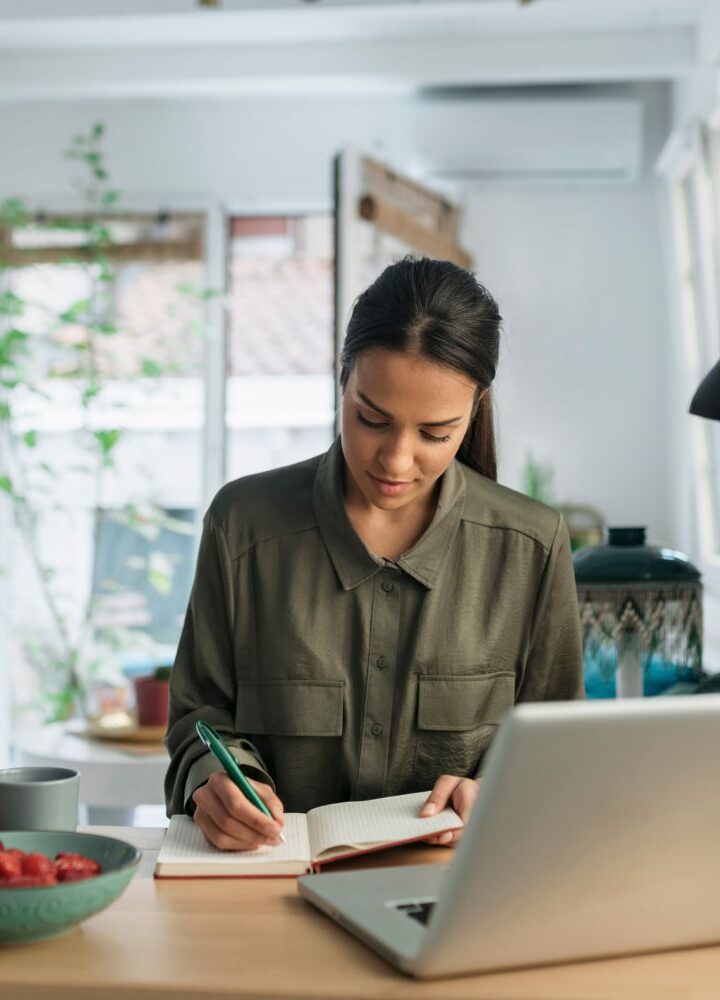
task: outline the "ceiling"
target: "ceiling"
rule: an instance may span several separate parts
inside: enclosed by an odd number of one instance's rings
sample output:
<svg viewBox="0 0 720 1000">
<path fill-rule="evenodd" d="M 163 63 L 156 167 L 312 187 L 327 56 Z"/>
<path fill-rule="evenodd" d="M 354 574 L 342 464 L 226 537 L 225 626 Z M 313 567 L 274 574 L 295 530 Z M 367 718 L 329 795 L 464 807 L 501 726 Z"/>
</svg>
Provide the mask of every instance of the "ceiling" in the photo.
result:
<svg viewBox="0 0 720 1000">
<path fill-rule="evenodd" d="M 313 0 L 218 0 L 218 9 L 201 8 L 192 0 L 2 0 L 0 11 L 0 101 L 98 97 L 132 97 L 258 94 L 416 93 L 417 88 L 555 85 L 680 80 L 691 74 L 703 56 L 702 34 L 716 28 L 720 0 L 535 0 L 524 4 L 517 0 Z"/>
<path fill-rule="evenodd" d="M 315 0 L 219 0 L 216 9 L 203 8 L 191 0 L 5 0 L 0 6 L 0 47 L 47 48 L 226 45 L 230 42 L 269 42 L 419 35 L 437 32 L 488 32 L 504 34 L 675 29 L 695 27 L 709 0 L 533 0 L 524 4 L 517 0 Z"/>
</svg>

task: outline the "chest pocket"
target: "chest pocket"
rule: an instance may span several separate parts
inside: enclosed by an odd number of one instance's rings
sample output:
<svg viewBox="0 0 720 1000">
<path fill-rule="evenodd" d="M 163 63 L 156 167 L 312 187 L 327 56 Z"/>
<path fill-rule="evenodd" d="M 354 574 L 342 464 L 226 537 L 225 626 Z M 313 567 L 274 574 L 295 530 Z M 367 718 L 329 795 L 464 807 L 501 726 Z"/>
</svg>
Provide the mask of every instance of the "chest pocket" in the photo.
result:
<svg viewBox="0 0 720 1000">
<path fill-rule="evenodd" d="M 313 681 L 289 679 L 242 681 L 238 683 L 235 724 L 237 732 L 243 735 L 263 735 L 309 737 L 337 737 L 343 734 L 343 705 L 344 681 Z"/>
<path fill-rule="evenodd" d="M 417 727 L 414 763 L 408 790 L 418 791 L 430 789 L 441 774 L 452 774 L 465 777 L 473 776 L 491 742 L 502 716 L 514 705 L 515 689 L 515 674 L 510 670 L 478 675 L 418 675 Z"/>
</svg>

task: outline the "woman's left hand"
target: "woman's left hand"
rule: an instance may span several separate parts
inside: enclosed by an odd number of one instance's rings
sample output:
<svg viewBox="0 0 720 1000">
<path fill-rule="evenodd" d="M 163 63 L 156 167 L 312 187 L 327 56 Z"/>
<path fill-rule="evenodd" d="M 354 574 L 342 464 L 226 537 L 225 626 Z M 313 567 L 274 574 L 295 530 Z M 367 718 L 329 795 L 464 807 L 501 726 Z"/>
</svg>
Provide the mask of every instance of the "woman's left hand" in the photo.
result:
<svg viewBox="0 0 720 1000">
<path fill-rule="evenodd" d="M 442 775 L 437 779 L 431 792 L 420 811 L 420 817 L 431 816 L 445 808 L 450 807 L 456 811 L 465 824 L 466 823 L 478 791 L 478 781 L 453 775 Z M 426 839 L 427 843 L 445 846 L 454 846 L 459 841 L 464 828 L 460 828 L 431 836 Z"/>
</svg>

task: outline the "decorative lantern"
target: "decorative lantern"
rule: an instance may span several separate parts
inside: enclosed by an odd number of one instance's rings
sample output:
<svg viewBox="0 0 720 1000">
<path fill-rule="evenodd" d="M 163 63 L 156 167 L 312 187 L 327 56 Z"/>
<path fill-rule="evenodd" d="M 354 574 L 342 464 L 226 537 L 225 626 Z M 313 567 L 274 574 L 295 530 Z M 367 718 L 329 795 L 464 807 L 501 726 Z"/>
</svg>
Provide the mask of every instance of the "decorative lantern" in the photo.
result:
<svg viewBox="0 0 720 1000">
<path fill-rule="evenodd" d="M 607 544 L 586 547 L 573 556 L 583 635 L 586 691 L 589 697 L 632 697 L 658 693 L 678 681 L 697 681 L 702 675 L 702 586 L 700 572 L 683 554 L 670 549 L 650 547 L 645 544 L 645 527 L 635 528 L 609 528 Z"/>
</svg>

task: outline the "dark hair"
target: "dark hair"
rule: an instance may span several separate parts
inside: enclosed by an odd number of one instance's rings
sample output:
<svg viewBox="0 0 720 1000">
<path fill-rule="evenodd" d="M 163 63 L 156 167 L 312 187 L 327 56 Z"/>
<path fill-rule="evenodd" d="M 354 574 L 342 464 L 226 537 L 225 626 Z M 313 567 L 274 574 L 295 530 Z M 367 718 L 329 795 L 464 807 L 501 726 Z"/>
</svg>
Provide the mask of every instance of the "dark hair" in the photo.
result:
<svg viewBox="0 0 720 1000">
<path fill-rule="evenodd" d="M 497 477 L 495 439 L 490 386 L 494 378 L 498 359 L 501 317 L 496 301 L 471 273 L 451 262 L 409 255 L 385 269 L 375 281 L 355 301 L 341 355 L 340 385 L 344 390 L 358 355 L 370 347 L 381 347 L 398 352 L 418 354 L 468 376 L 477 386 L 473 415 L 457 456 L 465 464 L 494 481 Z M 480 398 L 483 389 L 489 390 Z"/>
</svg>

